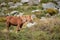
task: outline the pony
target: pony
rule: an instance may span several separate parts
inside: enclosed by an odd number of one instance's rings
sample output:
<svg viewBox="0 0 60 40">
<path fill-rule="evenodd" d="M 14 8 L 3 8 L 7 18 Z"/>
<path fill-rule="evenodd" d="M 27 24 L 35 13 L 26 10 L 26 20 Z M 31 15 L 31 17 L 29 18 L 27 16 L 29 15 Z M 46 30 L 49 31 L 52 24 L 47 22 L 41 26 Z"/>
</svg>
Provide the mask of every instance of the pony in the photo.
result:
<svg viewBox="0 0 60 40">
<path fill-rule="evenodd" d="M 7 31 L 9 31 L 9 27 L 12 26 L 10 25 L 17 26 L 16 28 L 16 32 L 20 31 L 20 30 L 25 22 L 29 22 L 33 23 L 31 15 L 24 15 L 22 16 L 18 16 L 20 17 L 14 16 L 7 16 L 6 19 L 6 27 Z"/>
</svg>

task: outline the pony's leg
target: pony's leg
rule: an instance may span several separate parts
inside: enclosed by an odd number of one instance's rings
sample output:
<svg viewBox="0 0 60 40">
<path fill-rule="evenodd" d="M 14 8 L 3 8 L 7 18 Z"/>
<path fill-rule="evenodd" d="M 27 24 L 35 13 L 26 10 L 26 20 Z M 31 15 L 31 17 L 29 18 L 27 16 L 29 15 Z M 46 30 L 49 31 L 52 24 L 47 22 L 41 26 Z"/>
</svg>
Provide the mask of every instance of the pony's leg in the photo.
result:
<svg viewBox="0 0 60 40">
<path fill-rule="evenodd" d="M 23 25 L 23 22 L 20 26 L 20 31 Z"/>
<path fill-rule="evenodd" d="M 20 31 L 21 27 L 22 29 L 23 24 L 19 24 L 18 26 L 17 24 L 16 33 L 19 31 Z"/>
<path fill-rule="evenodd" d="M 20 26 L 21 29 L 23 25 L 23 22 Z"/>
<path fill-rule="evenodd" d="M 20 25 L 17 25 L 16 32 L 16 34 L 19 30 Z"/>
<path fill-rule="evenodd" d="M 6 27 L 8 33 L 9 31 L 10 23 L 8 22 L 6 22 Z"/>
</svg>

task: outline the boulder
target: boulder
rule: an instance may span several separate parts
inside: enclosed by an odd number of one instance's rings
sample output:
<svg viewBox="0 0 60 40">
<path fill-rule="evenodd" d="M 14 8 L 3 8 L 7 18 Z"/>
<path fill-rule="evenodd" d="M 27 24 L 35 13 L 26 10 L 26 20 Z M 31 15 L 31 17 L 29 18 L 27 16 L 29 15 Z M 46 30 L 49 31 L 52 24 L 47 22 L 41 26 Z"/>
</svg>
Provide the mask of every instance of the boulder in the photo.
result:
<svg viewBox="0 0 60 40">
<path fill-rule="evenodd" d="M 22 3 L 28 3 L 29 5 L 38 4 L 40 4 L 38 3 L 42 0 L 21 0 Z"/>
<path fill-rule="evenodd" d="M 28 23 L 27 26 L 28 28 L 32 27 L 38 23 L 35 22 L 33 23 Z"/>
<path fill-rule="evenodd" d="M 27 4 L 31 5 L 35 4 L 39 4 L 41 0 L 29 0 L 29 3 Z"/>
<path fill-rule="evenodd" d="M 11 15 L 15 16 L 13 15 L 18 15 L 19 13 L 19 11 L 13 11 L 9 14 Z"/>
<path fill-rule="evenodd" d="M 12 2 L 8 2 L 9 7 L 10 6 L 13 6 L 15 4 Z"/>
<path fill-rule="evenodd" d="M 29 0 L 21 0 L 21 3 L 25 3 L 30 1 Z"/>
<path fill-rule="evenodd" d="M 41 10 L 36 9 L 38 10 L 32 10 L 32 12 L 39 12 Z"/>
<path fill-rule="evenodd" d="M 48 3 L 42 3 L 42 7 L 45 9 L 50 8 L 55 8 L 56 5 L 54 3 L 50 2 Z"/>
<path fill-rule="evenodd" d="M 0 5 L 2 7 L 6 6 L 7 4 L 4 2 L 3 1 Z"/>
<path fill-rule="evenodd" d="M 14 4 L 17 6 L 19 6 L 24 5 L 22 3 L 18 2 Z"/>
<path fill-rule="evenodd" d="M 10 8 L 17 8 L 19 6 L 15 5 L 13 6 L 8 7 Z"/>
</svg>

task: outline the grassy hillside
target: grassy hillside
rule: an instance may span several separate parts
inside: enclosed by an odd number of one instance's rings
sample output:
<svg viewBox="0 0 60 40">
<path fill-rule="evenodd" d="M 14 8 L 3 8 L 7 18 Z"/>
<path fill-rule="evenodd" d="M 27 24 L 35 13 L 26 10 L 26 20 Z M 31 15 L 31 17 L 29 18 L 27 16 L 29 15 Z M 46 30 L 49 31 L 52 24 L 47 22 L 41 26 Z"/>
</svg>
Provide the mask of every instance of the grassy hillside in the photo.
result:
<svg viewBox="0 0 60 40">
<path fill-rule="evenodd" d="M 41 3 L 45 3 L 47 2 L 54 1 L 52 0 L 41 0 L 41 2 L 39 5 L 34 5 L 30 6 L 25 4 L 21 6 L 19 6 L 16 8 L 9 8 L 9 7 L 8 3 L 6 6 L 2 7 L 0 5 L 0 15 L 2 11 L 5 15 L 6 14 L 9 13 L 15 10 L 21 12 L 25 13 L 23 14 L 25 15 L 29 15 L 33 14 L 36 15 L 37 19 L 36 17 L 34 20 L 37 24 L 29 28 L 25 25 L 27 24 L 23 25 L 23 28 L 21 29 L 22 30 L 17 33 L 15 32 L 16 30 L 16 26 L 12 26 L 10 27 L 10 31 L 8 34 L 6 31 L 6 26 L 5 21 L 6 21 L 5 17 L 0 17 L 0 40 L 60 40 L 60 14 L 58 17 L 57 14 L 58 14 L 57 10 L 50 8 L 52 9 L 43 10 L 42 5 L 41 7 Z M 9 3 L 7 2 L 13 1 L 15 3 L 21 1 L 19 0 L 0 0 L 0 3 L 4 2 Z M 42 17 L 46 17 L 48 19 L 46 20 L 41 21 L 40 18 Z M 48 17 L 45 15 L 49 13 L 51 13 L 53 16 Z M 41 10 L 37 12 L 31 12 L 34 10 Z M 3 10 L 4 7 L 8 8 L 6 9 L 8 10 Z M 56 17 L 54 18 L 53 19 L 54 14 L 56 14 Z M 52 19 L 49 19 L 50 18 Z"/>
<path fill-rule="evenodd" d="M 40 19 L 35 20 L 37 19 L 34 20 L 38 23 L 38 24 L 32 27 L 28 28 L 22 28 L 21 31 L 20 31 L 17 33 L 16 34 L 14 30 L 16 29 L 16 26 L 11 26 L 10 28 L 11 32 L 7 33 L 8 32 L 5 32 L 6 27 L 4 22 L 0 22 L 0 40 L 60 40 L 60 18 L 56 18 L 58 17 L 55 18 L 51 21 L 52 20 L 48 21 L 44 22 L 46 21 L 43 22 L 38 20 Z M 47 20 L 48 20 L 48 19 L 47 18 Z"/>
</svg>

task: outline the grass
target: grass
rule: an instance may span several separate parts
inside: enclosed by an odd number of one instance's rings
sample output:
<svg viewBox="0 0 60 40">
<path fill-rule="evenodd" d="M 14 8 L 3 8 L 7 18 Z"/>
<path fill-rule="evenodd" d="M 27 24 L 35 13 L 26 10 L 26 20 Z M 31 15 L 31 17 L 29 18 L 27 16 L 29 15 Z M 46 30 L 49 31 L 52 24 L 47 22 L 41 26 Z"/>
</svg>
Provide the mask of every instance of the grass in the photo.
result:
<svg viewBox="0 0 60 40">
<path fill-rule="evenodd" d="M 3 30 L 6 28 L 5 25 L 5 23 L 4 22 L 0 22 L 0 40 L 60 40 L 60 35 L 59 37 L 60 33 L 60 18 L 55 18 L 53 19 L 52 20 L 52 21 L 47 22 L 47 24 L 43 22 L 39 21 L 39 19 L 36 20 L 35 18 L 35 20 L 38 24 L 30 28 L 25 27 L 27 28 L 22 28 L 21 31 L 20 31 L 17 33 L 14 32 L 14 31 L 16 27 L 17 26 L 13 27 L 11 25 L 10 30 L 13 30 L 13 32 L 11 32 L 7 33 L 2 31 Z M 48 19 L 47 18 L 47 20 L 48 20 Z M 55 19 L 56 19 L 56 20 L 55 21 Z"/>
<path fill-rule="evenodd" d="M 19 31 L 18 33 L 15 33 L 15 30 L 16 30 L 16 26 L 12 26 L 10 27 L 10 30 L 12 30 L 13 31 L 8 33 L 7 32 L 4 32 L 6 28 L 5 21 L 4 20 L 5 20 L 3 17 L 2 18 L 0 17 L 0 40 L 60 40 L 60 16 L 57 17 L 58 17 L 51 20 L 49 18 L 47 18 L 47 21 L 40 21 L 40 19 L 39 19 L 40 17 L 45 15 L 45 12 L 42 11 L 42 12 L 40 12 L 36 14 L 36 13 L 34 13 L 35 15 L 37 15 L 38 18 L 34 19 L 35 22 L 37 22 L 37 25 L 34 26 L 30 28 L 27 28 L 26 25 L 22 26 L 26 28 L 22 28 L 21 31 Z M 9 6 L 8 5 L 6 6 L 8 10 L 5 10 L 4 13 L 8 14 L 7 13 L 10 13 L 10 12 L 16 10 L 20 12 L 24 12 L 24 14 L 27 14 L 30 15 L 33 14 L 33 13 L 31 13 L 32 10 L 36 10 L 36 9 L 42 10 L 42 8 L 41 5 L 37 5 L 37 6 L 28 6 L 28 5 L 23 5 L 23 6 L 20 6 L 14 9 L 9 9 Z M 52 0 L 46 0 L 44 1 L 44 0 L 41 1 L 45 3 L 45 2 L 52 1 Z M 7 0 L 6 2 L 9 2 L 10 0 Z M 17 0 L 14 1 L 14 0 L 12 1 L 17 2 Z M 40 13 L 42 13 L 41 16 L 40 16 Z M 2 0 L 1 2 L 6 0 Z M 1 8 L 1 7 L 0 8 Z M 2 10 L 2 9 L 1 10 Z M 4 22 L 3 21 L 4 21 Z"/>
</svg>

